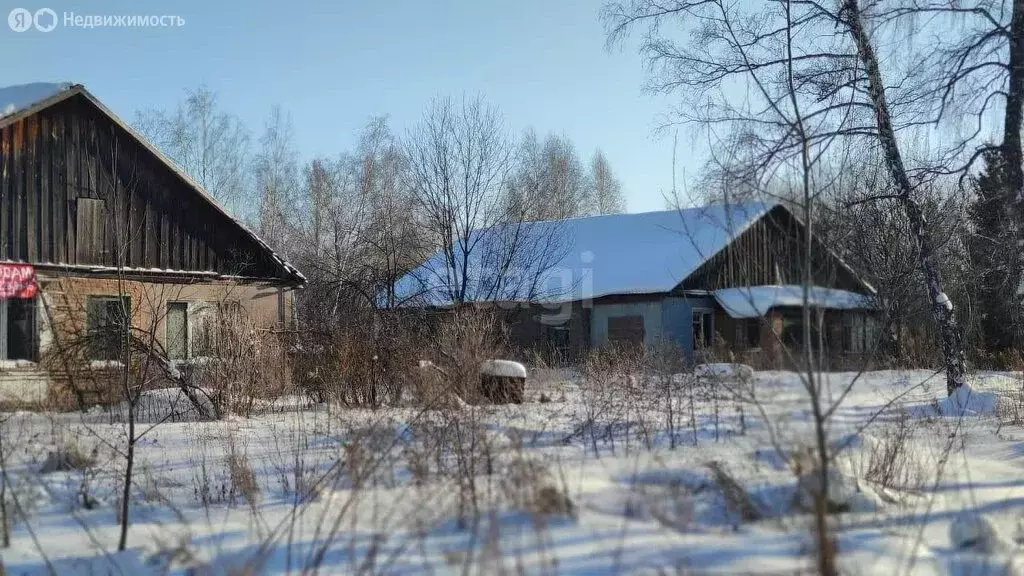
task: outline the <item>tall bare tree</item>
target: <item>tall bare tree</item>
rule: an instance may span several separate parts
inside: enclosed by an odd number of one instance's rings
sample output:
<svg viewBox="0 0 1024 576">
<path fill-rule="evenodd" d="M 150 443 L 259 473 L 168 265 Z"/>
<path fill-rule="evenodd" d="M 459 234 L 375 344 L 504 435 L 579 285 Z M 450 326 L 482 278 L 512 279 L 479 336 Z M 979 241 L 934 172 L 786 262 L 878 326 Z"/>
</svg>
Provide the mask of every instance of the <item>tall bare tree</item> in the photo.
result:
<svg viewBox="0 0 1024 576">
<path fill-rule="evenodd" d="M 621 183 L 614 174 L 604 153 L 599 148 L 594 154 L 591 160 L 589 181 L 591 188 L 589 202 L 591 212 L 599 215 L 621 213 L 626 211 L 626 203 Z"/>
<path fill-rule="evenodd" d="M 948 161 L 937 171 L 959 175 L 961 182 L 979 169 L 976 161 L 985 157 L 989 166 L 1000 165 L 999 187 L 986 190 L 985 197 L 977 199 L 975 210 L 989 213 L 988 219 L 1001 221 L 998 243 L 1024 245 L 1024 158 L 1022 151 L 1021 132 L 1024 117 L 1024 1 L 978 0 L 951 3 L 938 0 L 916 0 L 896 3 L 876 16 L 905 25 L 925 21 L 943 32 L 929 36 L 930 52 L 920 67 L 922 74 L 918 83 L 923 94 L 938 94 L 937 113 L 938 118 L 951 118 L 962 125 L 964 148 L 970 154 L 967 160 Z M 1024 322 L 1020 301 L 1024 278 L 1024 264 L 1019 249 L 995 250 L 986 260 L 991 264 L 985 271 L 987 290 L 999 296 L 987 300 L 996 306 L 982 305 L 981 314 L 999 317 L 1005 327 L 998 327 L 986 337 L 991 342 L 1006 342 L 1004 331 L 1012 332 L 1011 345 L 1019 346 L 1024 340 Z"/>
<path fill-rule="evenodd" d="M 965 384 L 966 364 L 961 332 L 954 313 L 952 301 L 944 291 L 933 239 L 922 209 L 915 197 L 915 186 L 906 167 L 889 107 L 885 83 L 879 65 L 874 43 L 868 33 L 858 0 L 845 0 L 836 16 L 836 23 L 842 25 L 854 44 L 866 78 L 861 81 L 861 86 L 865 87 L 875 122 L 876 136 L 895 188 L 895 195 L 905 212 L 918 247 L 918 260 L 926 285 L 935 323 L 939 328 L 946 371 L 947 389 L 950 394 Z"/>
<path fill-rule="evenodd" d="M 545 272 L 558 261 L 557 251 L 563 248 L 555 226 L 534 227 L 525 223 L 531 214 L 529 204 L 509 202 L 507 194 L 515 159 L 514 147 L 498 110 L 478 98 L 470 100 L 439 99 L 432 103 L 420 124 L 411 132 L 407 145 L 410 186 L 431 244 L 440 248 L 440 258 L 428 262 L 428 278 L 419 279 L 430 290 L 455 303 L 486 300 L 518 300 L 534 298 L 542 288 L 538 283 Z"/>
<path fill-rule="evenodd" d="M 182 168 L 218 201 L 229 209 L 236 209 L 248 184 L 247 167 L 248 132 L 237 117 L 221 110 L 215 93 L 204 86 L 186 90 L 185 98 L 174 111 L 144 110 L 137 115 L 136 124 L 141 132 Z"/>
<path fill-rule="evenodd" d="M 295 148 L 293 130 L 290 117 L 276 105 L 271 111 L 266 121 L 263 135 L 260 139 L 260 148 L 253 160 L 253 168 L 256 198 L 258 199 L 257 228 L 262 238 L 277 250 L 288 253 L 293 229 L 296 225 L 294 208 L 297 202 L 299 183 L 298 152 Z"/>
<path fill-rule="evenodd" d="M 641 49 L 654 67 L 649 89 L 662 92 L 684 92 L 687 104 L 677 110 L 678 118 L 706 128 L 725 128 L 727 135 L 712 150 L 713 157 L 730 159 L 728 180 L 746 181 L 756 189 L 766 190 L 788 170 L 796 175 L 816 170 L 836 142 L 845 142 L 836 153 L 854 149 L 877 150 L 885 161 L 893 192 L 884 196 L 899 202 L 917 247 L 917 259 L 941 342 L 949 393 L 964 384 L 965 364 L 961 335 L 950 299 L 944 291 L 933 238 L 918 200 L 918 187 L 925 181 L 909 168 L 897 134 L 912 134 L 934 118 L 934 112 L 905 81 L 913 71 L 896 69 L 887 80 L 882 77 L 874 42 L 867 30 L 889 22 L 875 15 L 868 26 L 856 0 L 833 3 L 800 2 L 732 3 L 721 0 L 657 2 L 646 0 L 610 4 L 605 12 L 613 41 L 639 25 L 648 27 Z M 683 27 L 685 36 L 663 29 L 670 23 Z M 801 110 L 799 122 L 794 121 L 797 110 Z"/>
<path fill-rule="evenodd" d="M 573 143 L 567 136 L 548 135 L 541 144 L 534 130 L 529 129 L 524 132 L 516 152 L 513 171 L 508 181 L 507 201 L 512 212 L 522 212 L 527 220 L 555 220 L 579 216 L 588 213 L 590 201 L 590 182 Z"/>
</svg>

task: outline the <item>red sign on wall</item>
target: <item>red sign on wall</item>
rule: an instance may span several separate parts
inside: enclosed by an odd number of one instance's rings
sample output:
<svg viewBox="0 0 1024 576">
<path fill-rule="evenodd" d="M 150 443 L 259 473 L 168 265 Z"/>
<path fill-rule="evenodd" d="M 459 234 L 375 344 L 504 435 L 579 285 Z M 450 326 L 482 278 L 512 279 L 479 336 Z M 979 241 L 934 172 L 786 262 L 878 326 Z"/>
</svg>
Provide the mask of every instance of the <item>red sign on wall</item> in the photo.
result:
<svg viewBox="0 0 1024 576">
<path fill-rule="evenodd" d="M 34 298 L 37 293 L 37 285 L 35 279 L 34 268 L 28 264 L 0 264 L 0 299 L 8 299 L 12 298 L 23 299 Z"/>
</svg>

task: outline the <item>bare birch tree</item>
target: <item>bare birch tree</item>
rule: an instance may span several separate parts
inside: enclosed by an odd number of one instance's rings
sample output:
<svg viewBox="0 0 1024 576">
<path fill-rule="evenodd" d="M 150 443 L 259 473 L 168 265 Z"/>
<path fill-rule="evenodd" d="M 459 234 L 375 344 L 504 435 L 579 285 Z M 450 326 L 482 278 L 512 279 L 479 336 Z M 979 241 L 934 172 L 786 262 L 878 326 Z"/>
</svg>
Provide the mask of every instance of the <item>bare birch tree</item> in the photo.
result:
<svg viewBox="0 0 1024 576">
<path fill-rule="evenodd" d="M 918 247 L 918 261 L 924 277 L 935 323 L 939 328 L 946 373 L 947 389 L 950 394 L 965 384 L 966 364 L 961 332 L 954 313 L 952 302 L 943 290 L 942 281 L 936 256 L 934 241 L 920 205 L 915 198 L 915 186 L 906 167 L 889 108 L 885 84 L 879 65 L 873 41 L 869 35 L 857 0 L 844 0 L 837 15 L 837 24 L 842 24 L 856 47 L 858 57 L 866 75 L 866 90 L 875 119 L 876 137 L 879 142 L 895 188 L 895 195 L 905 212 Z"/>
<path fill-rule="evenodd" d="M 976 0 L 952 3 L 934 0 L 899 1 L 877 17 L 896 22 L 907 28 L 919 27 L 922 20 L 943 32 L 929 37 L 930 51 L 922 66 L 920 88 L 923 93 L 937 95 L 937 118 L 956 124 L 964 134 L 962 138 L 967 160 L 950 158 L 936 172 L 958 175 L 961 182 L 981 168 L 977 161 L 983 158 L 1000 174 L 997 189 L 988 190 L 975 207 L 991 214 L 987 218 L 1000 221 L 999 237 L 975 238 L 991 245 L 993 254 L 986 259 L 990 265 L 983 271 L 985 291 L 995 297 L 988 299 L 994 306 L 983 306 L 979 312 L 999 317 L 999 326 L 987 331 L 986 340 L 1005 343 L 1005 333 L 1010 333 L 1012 346 L 1020 346 L 1024 339 L 1024 320 L 1021 309 L 1021 289 L 1024 285 L 1024 263 L 1018 249 L 997 248 L 1001 246 L 1020 246 L 1024 239 L 1024 156 L 1022 152 L 1021 131 L 1024 118 L 1024 1 Z M 1004 345 L 992 352 L 1007 352 Z"/>
<path fill-rule="evenodd" d="M 505 195 L 515 159 L 513 145 L 498 110 L 479 99 L 467 100 L 438 99 L 431 104 L 422 121 L 410 135 L 406 150 L 410 163 L 411 188 L 430 236 L 429 241 L 440 249 L 441 258 L 430 265 L 429 278 L 421 279 L 425 286 L 442 294 L 447 301 L 458 303 L 492 299 L 506 295 L 509 288 L 520 276 L 514 266 L 524 247 L 519 236 L 528 209 L 524 204 L 515 205 L 519 212 L 510 209 Z"/>
<path fill-rule="evenodd" d="M 511 213 L 522 213 L 525 220 L 556 220 L 584 215 L 590 211 L 591 197 L 591 183 L 573 143 L 566 136 L 548 135 L 541 144 L 532 128 L 524 132 L 514 158 L 513 169 L 507 184 L 507 200 Z"/>
<path fill-rule="evenodd" d="M 258 201 L 257 228 L 260 236 L 278 251 L 288 255 L 291 246 L 292 232 L 296 225 L 294 219 L 299 183 L 298 154 L 295 148 L 293 130 L 290 117 L 278 106 L 274 106 L 266 120 L 264 132 L 260 140 L 260 148 L 253 161 L 253 172 L 255 180 L 255 196 Z"/>
<path fill-rule="evenodd" d="M 885 196 L 899 202 L 917 247 L 917 260 L 940 338 L 949 393 L 964 384 L 966 368 L 961 335 L 950 298 L 944 292 L 933 237 L 917 198 L 917 187 L 923 182 L 907 167 L 898 134 L 905 131 L 909 135 L 934 118 L 911 89 L 901 90 L 908 73 L 901 70 L 885 84 L 872 40 L 857 1 L 847 0 L 840 3 L 778 2 L 735 4 L 718 0 L 657 2 L 639 0 L 608 5 L 605 15 L 613 42 L 640 25 L 647 29 L 641 49 L 654 71 L 648 88 L 661 92 L 685 94 L 687 102 L 676 111 L 679 119 L 706 127 L 728 127 L 728 135 L 712 153 L 731 158 L 736 169 L 729 177 L 751 183 L 757 189 L 768 188 L 758 184 L 775 178 L 787 161 L 804 157 L 807 146 L 812 149 L 811 169 L 831 142 L 846 140 L 842 150 L 858 145 L 881 152 L 894 192 Z M 678 41 L 677 30 L 664 31 L 668 24 L 676 24 L 689 34 L 690 42 Z M 805 110 L 799 123 L 792 122 L 792 113 L 800 106 Z"/>
<path fill-rule="evenodd" d="M 613 172 L 609 162 L 602 150 L 598 149 L 591 159 L 589 176 L 591 189 L 589 201 L 591 213 L 599 215 L 621 213 L 626 212 L 626 203 L 621 183 Z"/>
<path fill-rule="evenodd" d="M 222 110 L 219 106 L 216 94 L 204 86 L 186 91 L 186 96 L 174 111 L 144 110 L 137 115 L 136 125 L 142 133 L 182 168 L 219 202 L 230 210 L 236 209 L 248 183 L 246 172 L 247 163 L 248 132 L 238 118 Z"/>
</svg>

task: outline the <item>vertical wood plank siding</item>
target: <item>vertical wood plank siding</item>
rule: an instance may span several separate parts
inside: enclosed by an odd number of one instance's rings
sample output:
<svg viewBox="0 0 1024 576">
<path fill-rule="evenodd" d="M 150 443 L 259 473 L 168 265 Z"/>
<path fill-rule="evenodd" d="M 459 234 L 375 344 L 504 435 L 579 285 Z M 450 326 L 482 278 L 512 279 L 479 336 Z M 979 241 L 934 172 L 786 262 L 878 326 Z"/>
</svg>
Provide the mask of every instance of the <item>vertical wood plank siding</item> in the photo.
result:
<svg viewBox="0 0 1024 576">
<path fill-rule="evenodd" d="M 740 286 L 801 284 L 803 280 L 804 259 L 803 254 L 803 225 L 782 209 L 777 207 L 738 236 L 730 245 L 712 257 L 682 283 L 679 288 L 685 290 L 712 290 Z M 821 242 L 816 242 L 812 251 L 812 276 L 815 285 L 861 292 L 865 290 L 863 284 L 857 279 L 830 254 Z"/>
<path fill-rule="evenodd" d="M 135 139 L 80 95 L 76 95 L 0 129 L 0 260 L 47 264 L 125 266 L 131 268 L 220 273 L 270 279 L 283 278 L 282 270 L 259 244 L 231 220 L 219 212 Z M 81 237 L 77 228 L 82 220 L 79 215 L 79 198 L 101 200 L 104 238 Z M 102 242 L 98 251 L 92 243 Z"/>
</svg>

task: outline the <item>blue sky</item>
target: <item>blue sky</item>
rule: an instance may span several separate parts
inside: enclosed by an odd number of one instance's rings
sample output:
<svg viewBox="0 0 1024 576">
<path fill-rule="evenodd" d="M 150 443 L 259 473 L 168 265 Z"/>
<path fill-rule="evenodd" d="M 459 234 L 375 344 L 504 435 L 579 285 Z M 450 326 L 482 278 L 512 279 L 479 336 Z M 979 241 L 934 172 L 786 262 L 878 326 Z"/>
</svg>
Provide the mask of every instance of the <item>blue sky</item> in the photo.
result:
<svg viewBox="0 0 1024 576">
<path fill-rule="evenodd" d="M 652 129 L 673 100 L 643 93 L 644 64 L 631 46 L 608 51 L 599 17 L 600 2 L 580 0 L 421 0 L 306 2 L 229 2 L 187 0 L 179 2 L 18 0 L 2 4 L 4 17 L 15 7 L 88 15 L 176 14 L 184 18 L 184 27 L 150 28 L 57 28 L 48 34 L 35 30 L 19 33 L 0 26 L 0 54 L 5 54 L 1 85 L 64 80 L 82 83 L 122 117 L 131 120 L 141 108 L 169 108 L 182 98 L 184 88 L 205 84 L 218 93 L 223 107 L 240 116 L 257 136 L 272 105 L 279 104 L 292 115 L 298 145 L 302 156 L 332 155 L 352 147 L 356 133 L 371 115 L 389 114 L 398 133 L 417 120 L 433 95 L 481 95 L 501 109 L 510 127 L 517 132 L 531 125 L 541 134 L 553 132 L 569 135 L 585 159 L 598 147 L 604 150 L 625 187 L 630 212 L 656 210 L 664 206 L 663 193 L 671 188 L 672 137 L 656 138 Z M 699 163 L 681 135 L 677 176 L 694 175 Z"/>
</svg>

